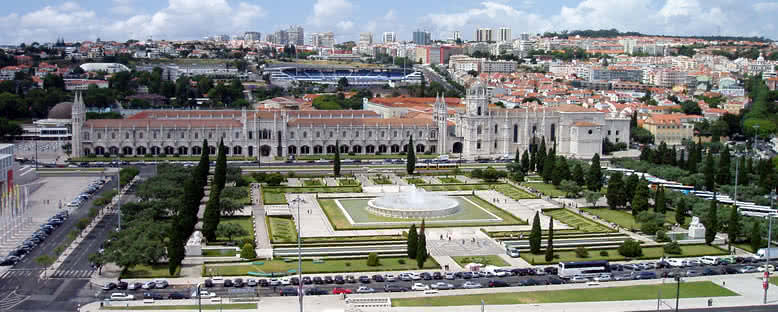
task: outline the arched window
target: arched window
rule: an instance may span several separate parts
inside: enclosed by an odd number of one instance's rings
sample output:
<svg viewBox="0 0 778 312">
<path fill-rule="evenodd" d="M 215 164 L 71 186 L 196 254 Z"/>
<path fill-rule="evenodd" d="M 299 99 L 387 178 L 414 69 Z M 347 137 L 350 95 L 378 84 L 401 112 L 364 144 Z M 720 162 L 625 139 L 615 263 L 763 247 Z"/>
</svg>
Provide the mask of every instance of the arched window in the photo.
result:
<svg viewBox="0 0 778 312">
<path fill-rule="evenodd" d="M 482 112 L 482 110 L 480 106 L 477 108 L 477 115 L 480 116 L 481 116 Z"/>
<path fill-rule="evenodd" d="M 514 124 L 513 129 L 513 143 L 517 143 L 518 141 L 518 125 L 516 124 Z"/>
<path fill-rule="evenodd" d="M 498 132 L 498 126 L 496 123 L 494 126 L 494 133 L 497 134 Z"/>
<path fill-rule="evenodd" d="M 482 133 L 482 128 L 479 124 L 479 126 L 477 126 L 477 135 L 481 135 Z"/>
</svg>

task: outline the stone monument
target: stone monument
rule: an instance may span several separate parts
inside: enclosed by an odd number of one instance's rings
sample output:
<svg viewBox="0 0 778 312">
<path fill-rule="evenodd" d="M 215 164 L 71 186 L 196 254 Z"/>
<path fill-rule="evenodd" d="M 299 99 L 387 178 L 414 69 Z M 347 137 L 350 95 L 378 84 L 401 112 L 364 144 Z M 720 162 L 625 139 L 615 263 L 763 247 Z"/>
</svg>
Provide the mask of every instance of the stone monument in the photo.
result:
<svg viewBox="0 0 778 312">
<path fill-rule="evenodd" d="M 190 237 L 185 246 L 185 256 L 202 256 L 202 252 L 203 238 L 201 231 L 195 231 Z"/>
<path fill-rule="evenodd" d="M 688 228 L 688 235 L 689 239 L 701 239 L 705 238 L 705 234 L 706 230 L 705 226 L 701 223 L 698 217 L 694 216 L 692 219 L 690 224 Z"/>
</svg>

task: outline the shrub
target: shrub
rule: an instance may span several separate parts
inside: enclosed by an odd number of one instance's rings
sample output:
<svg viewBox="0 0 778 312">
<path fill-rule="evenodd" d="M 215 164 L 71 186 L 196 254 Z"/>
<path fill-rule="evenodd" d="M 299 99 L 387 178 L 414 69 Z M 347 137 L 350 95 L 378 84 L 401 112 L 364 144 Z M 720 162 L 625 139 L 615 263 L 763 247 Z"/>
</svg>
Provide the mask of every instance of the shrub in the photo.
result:
<svg viewBox="0 0 778 312">
<path fill-rule="evenodd" d="M 682 254 L 682 250 L 680 244 L 677 242 L 673 241 L 666 244 L 663 248 L 664 248 L 664 252 L 668 254 L 675 254 L 677 255 Z"/>
<path fill-rule="evenodd" d="M 77 225 L 77 226 L 79 230 L 84 230 L 91 222 L 92 221 L 88 218 L 82 218 L 78 220 Z"/>
<path fill-rule="evenodd" d="M 621 245 L 618 249 L 619 254 L 626 257 L 632 258 L 639 257 L 643 255 L 642 251 L 642 247 L 639 242 L 631 239 L 626 239 Z"/>
<path fill-rule="evenodd" d="M 664 230 L 661 229 L 656 232 L 656 240 L 659 242 L 667 242 L 671 240 Z"/>
<path fill-rule="evenodd" d="M 351 265 L 351 263 L 350 262 L 346 262 L 343 264 L 347 267 L 350 267 Z"/>
<path fill-rule="evenodd" d="M 253 259 L 257 257 L 256 252 L 253 245 L 251 244 L 244 244 L 242 248 L 240 253 L 240 257 L 244 259 Z"/>
<path fill-rule="evenodd" d="M 587 258 L 589 255 L 588 250 L 584 247 L 580 246 L 575 249 L 575 253 L 577 257 L 582 258 Z"/>
<path fill-rule="evenodd" d="M 376 266 L 380 265 L 380 260 L 379 262 L 378 254 L 374 252 L 370 252 L 368 256 L 367 263 L 368 266 Z"/>
<path fill-rule="evenodd" d="M 404 259 L 399 259 L 398 261 L 398 265 L 399 264 L 403 265 L 406 264 L 406 260 Z"/>
<path fill-rule="evenodd" d="M 255 243 L 253 239 L 251 238 L 245 238 L 241 240 L 241 245 L 245 246 L 247 244 L 251 245 L 253 249 L 255 247 Z"/>
<path fill-rule="evenodd" d="M 606 257 L 610 255 L 609 254 L 607 250 L 603 250 L 599 252 L 600 256 Z"/>
</svg>

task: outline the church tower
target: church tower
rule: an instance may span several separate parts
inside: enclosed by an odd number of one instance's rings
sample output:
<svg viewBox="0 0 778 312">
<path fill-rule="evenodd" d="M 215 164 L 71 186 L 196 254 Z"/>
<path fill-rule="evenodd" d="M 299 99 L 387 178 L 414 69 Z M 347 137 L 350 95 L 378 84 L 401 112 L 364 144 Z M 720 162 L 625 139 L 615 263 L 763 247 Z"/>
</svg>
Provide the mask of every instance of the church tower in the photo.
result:
<svg viewBox="0 0 778 312">
<path fill-rule="evenodd" d="M 447 126 L 448 109 L 445 101 L 445 97 L 444 95 L 441 97 L 436 96 L 436 100 L 434 110 L 434 117 L 436 121 L 437 125 L 437 134 L 438 132 L 437 141 L 437 152 L 442 155 L 446 154 L 448 153 L 447 146 L 447 139 L 448 135 Z"/>
<path fill-rule="evenodd" d="M 488 99 L 487 95 L 486 88 L 480 81 L 472 85 L 467 91 L 467 99 L 466 113 L 470 116 L 488 116 Z"/>
<path fill-rule="evenodd" d="M 87 155 L 83 155 L 82 140 L 81 136 L 82 134 L 82 130 L 85 120 L 85 113 L 86 111 L 81 92 L 76 92 L 74 101 L 72 106 L 71 117 L 72 124 L 71 127 L 72 136 L 71 153 L 71 157 L 82 157 Z"/>
<path fill-rule="evenodd" d="M 474 159 L 480 156 L 486 156 L 490 154 L 492 146 L 491 142 L 491 125 L 488 107 L 488 97 L 485 86 L 480 82 L 476 82 L 467 90 L 465 114 L 464 113 L 463 138 L 463 156 L 467 159 Z"/>
</svg>

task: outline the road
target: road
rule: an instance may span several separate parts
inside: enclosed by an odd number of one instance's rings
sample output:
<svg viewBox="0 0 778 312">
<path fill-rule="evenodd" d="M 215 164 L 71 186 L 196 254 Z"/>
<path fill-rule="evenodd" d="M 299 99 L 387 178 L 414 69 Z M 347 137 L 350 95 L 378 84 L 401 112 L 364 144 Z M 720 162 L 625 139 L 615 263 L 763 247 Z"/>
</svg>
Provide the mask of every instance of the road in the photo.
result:
<svg viewBox="0 0 778 312">
<path fill-rule="evenodd" d="M 29 255 L 0 278 L 0 311 L 8 310 L 19 311 L 75 311 L 79 305 L 95 300 L 96 290 L 88 289 L 88 280 L 94 271 L 88 260 L 89 255 L 97 252 L 101 244 L 116 225 L 117 219 L 115 214 L 107 215 L 87 236 L 73 253 L 67 257 L 58 271 L 49 279 L 42 281 L 38 278 L 40 274 L 40 268 L 34 261 L 35 257 L 45 254 L 52 254 L 55 248 L 64 243 L 68 232 L 74 229 L 79 219 L 87 217 L 89 210 L 93 205 L 93 201 L 105 192 L 116 189 L 116 183 L 115 179 L 106 184 L 100 192 L 74 211 L 64 224 L 58 228 L 40 245 L 32 251 Z M 142 176 L 149 176 L 153 174 L 154 166 L 140 166 Z M 125 197 L 124 202 L 128 201 L 129 197 Z"/>
</svg>

